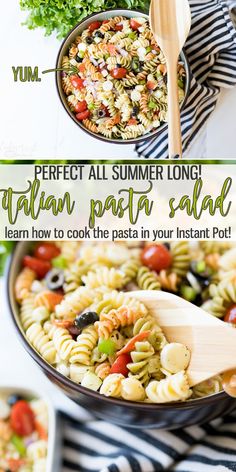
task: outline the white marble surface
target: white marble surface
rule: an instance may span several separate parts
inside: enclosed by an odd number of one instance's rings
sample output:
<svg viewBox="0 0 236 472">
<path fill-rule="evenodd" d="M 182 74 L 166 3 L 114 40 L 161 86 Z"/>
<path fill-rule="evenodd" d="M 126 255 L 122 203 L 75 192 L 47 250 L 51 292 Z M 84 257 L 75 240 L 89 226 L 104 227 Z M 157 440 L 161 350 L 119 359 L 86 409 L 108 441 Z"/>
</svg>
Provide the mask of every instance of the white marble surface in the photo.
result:
<svg viewBox="0 0 236 472">
<path fill-rule="evenodd" d="M 136 157 L 132 146 L 126 146 L 105 144 L 91 138 L 78 129 L 65 113 L 59 101 L 54 84 L 54 75 L 44 76 L 42 82 L 33 84 L 13 82 L 12 66 L 24 65 L 31 66 L 38 65 L 40 70 L 54 66 L 60 43 L 55 37 L 44 37 L 41 30 L 29 31 L 21 25 L 25 15 L 19 10 L 19 0 L 8 0 L 2 6 L 2 12 L 0 20 L 1 70 L 0 79 L 1 101 L 1 115 L 0 158 L 12 159 L 17 158 L 48 158 L 95 159 L 100 158 L 125 159 Z M 188 152 L 188 157 L 195 158 L 236 158 L 235 131 L 236 89 L 223 91 L 217 108 L 206 126 Z"/>
</svg>

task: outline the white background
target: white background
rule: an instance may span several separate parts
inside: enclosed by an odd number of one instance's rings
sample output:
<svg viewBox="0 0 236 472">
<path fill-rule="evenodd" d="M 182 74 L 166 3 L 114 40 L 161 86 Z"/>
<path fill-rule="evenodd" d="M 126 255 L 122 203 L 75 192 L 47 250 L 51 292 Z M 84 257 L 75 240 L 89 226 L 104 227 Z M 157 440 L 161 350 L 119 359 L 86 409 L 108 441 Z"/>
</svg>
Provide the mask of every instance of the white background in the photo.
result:
<svg viewBox="0 0 236 472">
<path fill-rule="evenodd" d="M 44 37 L 42 30 L 30 31 L 20 25 L 26 15 L 19 11 L 19 0 L 8 0 L 3 2 L 0 23 L 1 67 L 0 79 L 1 101 L 1 117 L 0 158 L 59 158 L 82 158 L 87 159 L 108 158 L 130 158 L 135 156 L 132 146 L 125 146 L 105 144 L 89 137 L 78 128 L 65 112 L 58 98 L 54 82 L 54 74 L 44 76 L 41 83 L 14 83 L 11 66 L 39 66 L 40 71 L 54 66 L 61 42 L 54 37 Z M 235 127 L 236 89 L 224 91 L 217 107 L 206 127 L 188 153 L 188 157 L 229 158 L 236 158 Z"/>
</svg>

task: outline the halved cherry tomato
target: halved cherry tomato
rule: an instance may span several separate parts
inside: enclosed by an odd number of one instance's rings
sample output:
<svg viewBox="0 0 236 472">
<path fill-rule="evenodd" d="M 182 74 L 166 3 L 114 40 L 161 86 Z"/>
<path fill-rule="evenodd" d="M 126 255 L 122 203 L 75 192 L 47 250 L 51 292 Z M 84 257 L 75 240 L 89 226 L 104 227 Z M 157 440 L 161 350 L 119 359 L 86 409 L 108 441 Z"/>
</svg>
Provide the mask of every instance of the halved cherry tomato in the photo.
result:
<svg viewBox="0 0 236 472">
<path fill-rule="evenodd" d="M 106 19 L 107 20 L 103 20 L 102 23 L 102 24 L 106 24 L 110 22 L 110 20 Z"/>
<path fill-rule="evenodd" d="M 111 72 L 112 77 L 116 79 L 121 79 L 125 77 L 126 77 L 127 73 L 127 69 L 125 68 L 121 67 L 119 68 L 114 68 Z"/>
<path fill-rule="evenodd" d="M 123 24 L 116 24 L 114 28 L 116 31 L 122 31 L 123 29 Z"/>
<path fill-rule="evenodd" d="M 23 265 L 24 267 L 28 267 L 36 273 L 39 278 L 43 278 L 51 268 L 51 266 L 50 262 L 38 259 L 38 258 L 33 257 L 26 255 L 28 256 L 24 256 L 23 261 Z"/>
<path fill-rule="evenodd" d="M 34 413 L 27 402 L 24 400 L 18 400 L 13 406 L 11 410 L 10 419 L 10 425 L 14 432 L 20 436 L 27 436 L 31 434 L 35 431 L 35 420 Z"/>
<path fill-rule="evenodd" d="M 172 262 L 172 257 L 170 252 L 164 245 L 160 244 L 153 244 L 155 245 L 150 245 L 144 248 L 141 254 L 141 259 L 142 263 L 150 269 L 159 272 L 162 270 L 168 269 L 170 266 Z"/>
<path fill-rule="evenodd" d="M 85 88 L 84 87 L 84 80 L 79 77 L 75 75 L 72 75 L 70 78 L 71 84 L 72 84 L 74 88 L 79 89 Z"/>
<path fill-rule="evenodd" d="M 38 434 L 40 439 L 43 440 L 47 441 L 48 437 L 47 431 L 45 429 L 41 423 L 37 421 L 35 421 L 35 430 L 36 430 Z"/>
<path fill-rule="evenodd" d="M 45 242 L 43 243 L 39 243 L 36 247 L 34 253 L 34 257 L 38 258 L 39 259 L 49 261 L 54 258 L 59 256 L 61 252 L 59 248 L 54 244 L 49 242 Z"/>
<path fill-rule="evenodd" d="M 149 81 L 148 80 L 147 85 L 148 90 L 154 90 L 157 86 L 157 84 L 155 82 Z"/>
<path fill-rule="evenodd" d="M 80 113 L 86 111 L 87 109 L 87 103 L 84 99 L 83 101 L 77 103 L 75 107 L 75 109 L 76 113 Z"/>
<path fill-rule="evenodd" d="M 135 336 L 129 340 L 127 344 L 119 351 L 117 352 L 117 356 L 118 356 L 129 353 L 133 350 L 135 349 L 135 343 L 143 340 L 149 337 L 150 333 L 150 331 L 143 331 Z"/>
<path fill-rule="evenodd" d="M 76 117 L 78 121 L 82 121 L 89 118 L 90 114 L 90 111 L 88 110 L 86 110 L 84 111 L 77 114 L 76 113 Z"/>
<path fill-rule="evenodd" d="M 130 25 L 133 30 L 138 30 L 138 28 L 142 27 L 140 26 L 142 25 L 135 20 L 136 19 L 131 19 L 130 21 Z"/>
<path fill-rule="evenodd" d="M 236 304 L 233 305 L 228 309 L 224 318 L 224 321 L 232 324 L 236 324 Z"/>
<path fill-rule="evenodd" d="M 131 125 L 137 125 L 137 121 L 136 118 L 130 118 L 128 122 L 129 127 Z"/>
<path fill-rule="evenodd" d="M 25 465 L 26 461 L 25 459 L 8 459 L 7 461 L 10 472 L 18 472 L 18 471 L 21 467 Z"/>
<path fill-rule="evenodd" d="M 129 370 L 127 367 L 127 364 L 131 362 L 132 362 L 132 360 L 130 354 L 126 353 L 118 356 L 111 368 L 110 373 L 119 373 L 125 376 L 126 377 L 128 376 Z"/>
<path fill-rule="evenodd" d="M 52 322 L 55 326 L 68 329 L 70 327 L 74 326 L 74 322 L 71 320 L 55 320 Z"/>
<path fill-rule="evenodd" d="M 95 21 L 91 23 L 88 28 L 89 31 L 92 32 L 99 28 L 100 27 L 102 23 L 99 21 Z"/>
</svg>

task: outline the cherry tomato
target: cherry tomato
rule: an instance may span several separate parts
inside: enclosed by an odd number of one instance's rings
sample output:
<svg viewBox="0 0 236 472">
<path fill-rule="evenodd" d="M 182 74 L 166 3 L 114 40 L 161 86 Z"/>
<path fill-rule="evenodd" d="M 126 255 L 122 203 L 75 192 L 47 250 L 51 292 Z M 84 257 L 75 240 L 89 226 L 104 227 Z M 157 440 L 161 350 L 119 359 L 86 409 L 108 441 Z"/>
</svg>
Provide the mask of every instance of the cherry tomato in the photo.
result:
<svg viewBox="0 0 236 472">
<path fill-rule="evenodd" d="M 138 28 L 142 27 L 140 26 L 142 25 L 135 20 L 136 19 L 131 19 L 130 21 L 130 25 L 133 30 L 138 30 Z"/>
<path fill-rule="evenodd" d="M 43 243 L 39 243 L 36 248 L 34 252 L 34 257 L 35 257 L 39 259 L 49 261 L 54 258 L 60 255 L 61 251 L 60 250 L 55 244 L 49 242 L 45 242 Z"/>
<path fill-rule="evenodd" d="M 76 117 L 78 121 L 82 121 L 89 118 L 90 114 L 90 111 L 88 110 L 86 110 L 84 111 L 77 114 L 76 113 Z"/>
<path fill-rule="evenodd" d="M 102 23 L 99 21 L 95 21 L 91 23 L 88 28 L 89 31 L 92 32 L 99 28 L 100 27 Z"/>
<path fill-rule="evenodd" d="M 127 69 L 125 68 L 121 67 L 119 68 L 114 68 L 111 72 L 112 77 L 116 79 L 121 79 L 125 77 L 126 77 L 127 73 Z"/>
<path fill-rule="evenodd" d="M 39 278 L 43 278 L 51 268 L 51 266 L 50 262 L 38 259 L 27 255 L 23 259 L 23 266 L 31 269 L 36 273 Z"/>
<path fill-rule="evenodd" d="M 160 244 L 153 244 L 155 245 L 151 245 L 144 248 L 141 254 L 141 260 L 143 264 L 152 270 L 159 272 L 166 269 L 170 267 L 172 261 L 172 257 L 170 252 L 169 251 L 164 245 Z"/>
<path fill-rule="evenodd" d="M 119 356 L 117 358 L 111 368 L 110 373 L 119 373 L 125 376 L 126 377 L 128 376 L 129 370 L 127 367 L 127 364 L 131 362 L 132 362 L 132 360 L 130 354 L 126 353 L 127 354 L 122 354 Z"/>
<path fill-rule="evenodd" d="M 117 353 L 118 356 L 129 353 L 134 350 L 136 342 L 141 341 L 149 337 L 150 333 L 150 331 L 143 331 L 135 336 L 129 340 L 127 344 L 119 351 Z"/>
<path fill-rule="evenodd" d="M 87 103 L 84 99 L 83 101 L 77 103 L 75 107 L 75 109 L 76 113 L 80 113 L 86 111 L 87 109 Z"/>
<path fill-rule="evenodd" d="M 102 24 L 106 24 L 109 23 L 110 20 L 106 19 L 107 20 L 103 20 Z"/>
<path fill-rule="evenodd" d="M 75 75 L 72 75 L 70 78 L 71 84 L 72 84 L 74 88 L 79 89 L 85 88 L 84 87 L 84 80 L 79 77 Z"/>
<path fill-rule="evenodd" d="M 128 122 L 129 127 L 131 125 L 137 125 L 137 121 L 136 118 L 130 118 Z"/>
<path fill-rule="evenodd" d="M 224 318 L 224 321 L 232 324 L 236 324 L 236 304 L 233 305 L 228 309 Z"/>
<path fill-rule="evenodd" d="M 116 24 L 114 28 L 116 31 L 122 31 L 123 29 L 123 25 L 121 24 Z"/>
<path fill-rule="evenodd" d="M 20 400 L 14 404 L 11 410 L 10 419 L 11 428 L 12 428 L 14 432 L 20 436 L 27 436 L 33 433 L 35 429 L 35 419 L 34 414 L 28 403 L 24 400 Z"/>
<path fill-rule="evenodd" d="M 154 90 L 156 88 L 157 84 L 155 82 L 149 81 L 148 80 L 147 85 L 148 90 Z"/>
</svg>

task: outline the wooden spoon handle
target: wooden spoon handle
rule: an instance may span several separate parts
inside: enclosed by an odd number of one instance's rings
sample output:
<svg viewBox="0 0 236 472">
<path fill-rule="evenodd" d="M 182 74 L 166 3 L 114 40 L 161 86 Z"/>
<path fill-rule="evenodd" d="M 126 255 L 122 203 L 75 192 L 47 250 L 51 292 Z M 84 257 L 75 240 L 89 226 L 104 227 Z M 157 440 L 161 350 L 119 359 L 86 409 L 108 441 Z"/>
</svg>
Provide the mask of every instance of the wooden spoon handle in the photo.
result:
<svg viewBox="0 0 236 472">
<path fill-rule="evenodd" d="M 167 63 L 168 83 L 168 117 L 169 149 L 169 158 L 172 159 L 176 157 L 182 158 L 182 138 L 181 134 L 180 113 L 179 100 L 177 79 L 178 81 L 177 68 L 177 62 L 172 60 Z"/>
</svg>

